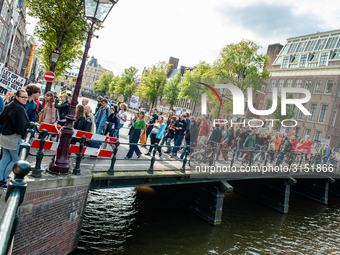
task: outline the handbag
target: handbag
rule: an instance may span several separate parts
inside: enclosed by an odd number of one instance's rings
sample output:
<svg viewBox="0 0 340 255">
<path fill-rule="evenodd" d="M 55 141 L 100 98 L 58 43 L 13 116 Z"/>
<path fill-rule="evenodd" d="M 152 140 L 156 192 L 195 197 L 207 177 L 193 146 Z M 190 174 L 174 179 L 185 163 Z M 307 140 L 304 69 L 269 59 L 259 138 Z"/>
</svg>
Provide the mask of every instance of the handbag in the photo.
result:
<svg viewBox="0 0 340 255">
<path fill-rule="evenodd" d="M 44 112 L 40 111 L 39 113 L 38 111 L 38 118 L 39 116 L 38 121 L 39 124 L 43 122 L 44 118 Z"/>
</svg>

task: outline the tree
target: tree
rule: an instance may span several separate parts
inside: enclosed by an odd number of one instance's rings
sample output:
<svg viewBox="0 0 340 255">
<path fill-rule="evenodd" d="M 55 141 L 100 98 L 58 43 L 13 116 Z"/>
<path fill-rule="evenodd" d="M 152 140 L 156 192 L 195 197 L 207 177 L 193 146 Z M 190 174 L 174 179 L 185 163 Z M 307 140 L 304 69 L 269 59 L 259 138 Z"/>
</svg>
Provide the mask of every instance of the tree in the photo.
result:
<svg viewBox="0 0 340 255">
<path fill-rule="evenodd" d="M 110 72 L 104 72 L 95 83 L 94 90 L 94 91 L 99 92 L 105 94 L 107 94 L 109 90 L 109 87 L 111 83 L 113 78 L 113 74 Z"/>
<path fill-rule="evenodd" d="M 165 84 L 164 90 L 164 94 L 165 102 L 171 104 L 170 108 L 171 110 L 173 106 L 178 100 L 179 90 L 178 85 L 181 81 L 181 72 L 179 72 Z"/>
<path fill-rule="evenodd" d="M 146 98 L 152 103 L 152 107 L 154 106 L 159 96 L 161 98 L 163 95 L 164 86 L 166 81 L 167 75 L 170 68 L 170 65 L 164 62 L 159 62 L 159 63 L 149 68 L 144 71 L 141 79 L 141 83 L 138 87 L 138 89 L 144 98 Z"/>
<path fill-rule="evenodd" d="M 281 115 L 281 98 L 282 97 L 278 96 L 277 108 L 276 109 L 270 116 L 274 119 L 278 119 L 280 121 L 275 121 L 274 124 L 273 128 L 274 130 L 278 130 L 281 125 L 281 121 L 285 120 L 286 119 L 291 119 L 295 116 L 295 112 L 291 106 L 292 105 L 287 105 L 286 108 L 286 115 Z M 292 93 L 287 93 L 286 96 L 287 99 L 293 99 L 294 97 Z M 270 108 L 269 102 L 266 106 L 266 110 Z M 288 122 L 284 124 L 287 125 L 288 123 Z M 272 105 L 272 102 L 271 103 Z"/>
<path fill-rule="evenodd" d="M 137 71 L 138 73 L 138 69 L 134 67 L 129 67 L 131 68 L 126 68 L 122 74 L 119 79 L 117 79 L 114 83 L 114 94 L 119 95 L 123 95 L 126 102 L 130 98 L 135 91 L 136 89 L 136 82 L 138 78 Z"/>
<path fill-rule="evenodd" d="M 54 71 L 56 76 L 60 75 L 66 70 L 64 69 L 72 68 L 72 62 L 81 61 L 83 54 L 82 48 L 87 37 L 87 33 L 81 29 L 89 30 L 90 26 L 86 21 L 84 14 L 83 0 L 26 0 L 26 4 L 30 11 L 27 13 L 31 16 L 39 20 L 34 33 L 42 43 L 38 49 L 37 52 L 46 70 Z M 54 67 L 51 62 L 51 53 L 54 49 L 58 48 L 61 54 L 57 63 Z M 101 28 L 101 24 L 97 23 L 96 22 L 94 30 Z"/>
<path fill-rule="evenodd" d="M 259 54 L 257 53 L 260 47 L 259 45 L 252 41 L 248 40 L 243 40 L 236 44 L 230 44 L 223 48 L 218 59 L 214 63 L 213 69 L 214 69 L 213 73 L 219 78 L 234 78 L 234 85 L 238 86 L 243 92 L 246 92 L 247 88 L 251 87 L 255 89 L 259 89 L 263 82 L 263 80 L 270 78 L 269 72 L 266 67 L 269 63 L 269 58 L 264 54 Z"/>
</svg>

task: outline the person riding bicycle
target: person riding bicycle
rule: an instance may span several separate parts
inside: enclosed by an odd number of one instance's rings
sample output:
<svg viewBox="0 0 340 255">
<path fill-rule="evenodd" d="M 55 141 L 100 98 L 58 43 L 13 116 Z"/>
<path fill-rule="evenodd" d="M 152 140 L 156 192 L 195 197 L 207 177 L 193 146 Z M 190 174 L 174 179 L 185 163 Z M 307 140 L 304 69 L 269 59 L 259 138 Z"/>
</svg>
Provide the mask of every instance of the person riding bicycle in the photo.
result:
<svg viewBox="0 0 340 255">
<path fill-rule="evenodd" d="M 277 159 L 277 161 L 275 165 L 277 166 L 282 163 L 282 161 L 286 153 L 288 153 L 292 150 L 293 144 L 294 143 L 292 143 L 294 139 L 292 137 L 289 141 L 288 137 L 285 137 L 285 140 L 283 150 L 279 155 Z"/>
<path fill-rule="evenodd" d="M 247 131 L 249 132 L 245 131 L 249 134 L 248 135 L 243 144 L 243 148 L 246 150 L 251 150 L 249 149 L 253 148 L 254 143 L 255 139 L 254 134 L 253 136 L 253 131 L 251 130 Z M 245 157 L 245 159 L 249 160 L 251 155 L 250 151 Z"/>
</svg>

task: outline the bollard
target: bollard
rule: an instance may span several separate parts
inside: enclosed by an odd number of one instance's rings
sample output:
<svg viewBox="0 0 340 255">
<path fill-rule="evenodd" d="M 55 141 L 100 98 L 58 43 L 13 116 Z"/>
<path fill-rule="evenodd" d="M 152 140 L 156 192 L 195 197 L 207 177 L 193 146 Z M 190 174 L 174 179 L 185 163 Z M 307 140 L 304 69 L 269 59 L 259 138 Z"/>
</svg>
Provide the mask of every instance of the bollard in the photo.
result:
<svg viewBox="0 0 340 255">
<path fill-rule="evenodd" d="M 185 156 L 184 156 L 182 168 L 182 172 L 185 173 L 185 166 L 187 162 L 187 158 L 190 152 L 190 145 L 187 145 L 186 150 Z"/>
<path fill-rule="evenodd" d="M 234 161 L 235 160 L 236 152 L 237 149 L 235 147 L 233 150 L 233 154 L 230 166 L 232 169 Z"/>
<path fill-rule="evenodd" d="M 41 178 L 41 164 L 43 157 L 43 148 L 46 140 L 45 139 L 48 135 L 48 133 L 46 129 L 44 129 L 39 132 L 41 136 L 41 138 L 39 144 L 39 149 L 36 155 L 36 162 L 35 167 L 32 171 L 31 177 L 32 176 L 36 178 Z"/>
<path fill-rule="evenodd" d="M 151 159 L 151 163 L 149 168 L 148 171 L 151 175 L 152 174 L 155 173 L 152 171 L 154 171 L 153 167 L 155 162 L 155 156 L 157 151 L 158 145 L 158 143 L 155 143 L 153 153 L 153 155 Z"/>
<path fill-rule="evenodd" d="M 83 134 L 83 137 L 82 135 L 79 141 L 80 145 L 79 146 L 79 152 L 76 157 L 76 161 L 75 168 L 73 170 L 72 174 L 76 175 L 80 175 L 80 166 L 81 160 L 83 156 L 82 152 L 86 139 L 86 138 Z"/>
<path fill-rule="evenodd" d="M 113 150 L 113 154 L 111 160 L 111 164 L 109 169 L 107 173 L 109 174 L 107 175 L 114 175 L 114 165 L 116 161 L 116 156 L 118 149 L 119 143 L 120 145 L 119 141 L 116 141 L 115 144 L 115 146 Z"/>
</svg>

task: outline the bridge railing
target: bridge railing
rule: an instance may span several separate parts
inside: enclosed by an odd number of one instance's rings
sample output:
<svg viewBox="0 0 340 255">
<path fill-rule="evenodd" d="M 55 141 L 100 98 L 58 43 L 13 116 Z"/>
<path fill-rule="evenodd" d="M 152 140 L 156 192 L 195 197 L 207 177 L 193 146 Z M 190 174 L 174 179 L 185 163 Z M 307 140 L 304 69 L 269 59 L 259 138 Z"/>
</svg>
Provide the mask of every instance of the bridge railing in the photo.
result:
<svg viewBox="0 0 340 255">
<path fill-rule="evenodd" d="M 173 148 L 184 149 L 183 146 L 160 145 L 156 143 L 152 144 L 126 143 L 122 143 L 118 141 L 114 142 L 99 140 L 88 139 L 84 136 L 78 139 L 79 145 L 79 150 L 75 156 L 70 154 L 70 157 L 75 157 L 76 159 L 75 166 L 72 171 L 73 174 L 80 175 L 80 166 L 82 159 L 94 158 L 85 155 L 82 153 L 86 142 L 90 140 L 101 144 L 105 144 L 104 149 L 109 145 L 113 147 L 110 156 L 111 163 L 107 172 L 110 176 L 115 174 L 115 165 L 118 160 L 126 160 L 122 157 L 117 157 L 117 154 L 122 145 L 127 145 L 148 146 L 153 147 L 153 150 L 151 158 L 130 159 L 128 160 L 150 161 L 148 172 L 152 174 L 154 171 L 154 166 L 156 162 L 168 161 L 182 161 L 181 171 L 185 172 L 187 165 L 193 166 L 201 164 L 212 166 L 217 162 L 228 162 L 231 168 L 236 163 L 249 166 L 255 165 L 260 166 L 266 165 L 270 162 L 279 165 L 283 164 L 290 167 L 293 164 L 301 164 L 302 162 L 310 164 L 325 163 L 325 157 L 318 153 L 314 154 L 308 154 L 303 151 L 295 151 L 289 152 L 268 150 L 265 146 L 256 145 L 254 149 L 249 149 L 225 148 L 225 145 L 209 142 L 201 147 L 187 146 L 183 159 L 156 158 L 157 149 L 160 147 L 170 150 Z M 52 157 L 56 154 L 44 154 L 43 149 L 46 138 L 49 134 L 45 129 L 40 131 L 39 151 L 35 154 L 29 154 L 36 157 L 36 165 L 32 172 L 32 176 L 37 177 L 41 177 L 41 163 L 44 156 Z M 97 160 L 108 160 L 108 158 L 97 157 Z M 220 159 L 222 154 L 223 161 Z M 332 162 L 330 159 L 328 163 Z"/>
<path fill-rule="evenodd" d="M 20 144 L 19 155 L 19 160 L 13 164 L 14 179 L 10 181 L 8 187 L 5 199 L 7 203 L 2 217 L 0 223 L 0 255 L 7 255 L 12 243 L 12 242 L 18 223 L 18 216 L 17 211 L 19 206 L 23 201 L 27 185 L 27 184 L 24 178 L 30 171 L 30 164 L 25 160 L 28 155 L 30 149 L 30 145 L 29 143 L 34 133 L 33 129 L 35 125 L 32 123 L 29 128 L 26 134 L 25 140 Z"/>
</svg>

